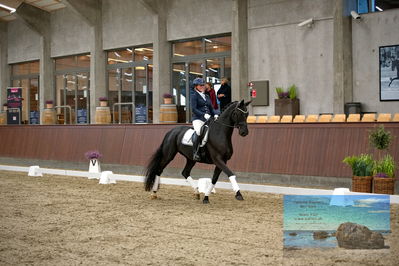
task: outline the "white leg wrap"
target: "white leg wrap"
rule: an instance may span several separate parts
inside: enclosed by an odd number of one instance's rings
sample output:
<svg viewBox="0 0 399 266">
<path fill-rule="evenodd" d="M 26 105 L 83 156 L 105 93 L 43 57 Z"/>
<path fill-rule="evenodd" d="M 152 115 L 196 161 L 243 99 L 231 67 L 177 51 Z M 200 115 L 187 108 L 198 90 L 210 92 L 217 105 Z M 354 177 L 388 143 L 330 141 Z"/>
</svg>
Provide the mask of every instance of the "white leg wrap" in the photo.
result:
<svg viewBox="0 0 399 266">
<path fill-rule="evenodd" d="M 232 187 L 235 193 L 236 192 L 240 190 L 240 189 L 236 181 L 236 176 L 230 176 L 229 179 L 232 185 Z"/>
<path fill-rule="evenodd" d="M 210 184 L 209 187 L 208 186 L 206 193 L 205 191 L 205 196 L 209 196 L 214 188 L 216 186 L 212 184 Z"/>
<path fill-rule="evenodd" d="M 160 176 L 156 176 L 154 184 L 152 189 L 155 193 L 158 189 L 158 188 L 160 181 Z"/>
<path fill-rule="evenodd" d="M 187 179 L 187 181 L 196 193 L 198 192 L 198 187 L 195 183 L 195 182 L 190 175 L 189 177 L 187 177 L 186 181 Z"/>
</svg>

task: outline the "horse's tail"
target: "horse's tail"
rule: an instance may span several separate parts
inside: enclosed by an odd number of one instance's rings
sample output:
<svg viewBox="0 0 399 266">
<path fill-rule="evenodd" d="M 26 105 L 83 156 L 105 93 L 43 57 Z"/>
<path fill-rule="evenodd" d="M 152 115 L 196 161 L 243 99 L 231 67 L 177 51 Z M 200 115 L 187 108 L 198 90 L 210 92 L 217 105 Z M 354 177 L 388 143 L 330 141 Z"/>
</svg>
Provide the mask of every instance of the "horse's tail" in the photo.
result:
<svg viewBox="0 0 399 266">
<path fill-rule="evenodd" d="M 145 179 L 145 190 L 147 191 L 151 191 L 155 182 L 156 176 L 161 174 L 160 173 L 161 169 L 160 168 L 160 164 L 163 157 L 163 142 L 154 154 L 153 154 L 147 167 L 146 166 Z"/>
</svg>

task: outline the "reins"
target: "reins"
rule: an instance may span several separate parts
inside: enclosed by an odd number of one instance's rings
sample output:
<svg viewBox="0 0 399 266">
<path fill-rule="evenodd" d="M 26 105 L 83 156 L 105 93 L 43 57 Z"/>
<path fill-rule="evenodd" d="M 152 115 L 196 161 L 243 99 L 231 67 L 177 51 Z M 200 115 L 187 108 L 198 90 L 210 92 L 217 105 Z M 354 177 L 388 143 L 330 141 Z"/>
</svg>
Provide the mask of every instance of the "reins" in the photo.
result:
<svg viewBox="0 0 399 266">
<path fill-rule="evenodd" d="M 227 127 L 234 128 L 238 128 L 240 127 L 236 124 L 233 125 L 233 126 L 225 124 L 222 122 L 218 120 L 215 120 L 213 121 L 219 124 L 223 125 Z M 247 111 L 249 110 L 245 111 L 237 107 L 234 109 L 237 109 L 243 113 L 245 114 L 249 112 Z"/>
</svg>

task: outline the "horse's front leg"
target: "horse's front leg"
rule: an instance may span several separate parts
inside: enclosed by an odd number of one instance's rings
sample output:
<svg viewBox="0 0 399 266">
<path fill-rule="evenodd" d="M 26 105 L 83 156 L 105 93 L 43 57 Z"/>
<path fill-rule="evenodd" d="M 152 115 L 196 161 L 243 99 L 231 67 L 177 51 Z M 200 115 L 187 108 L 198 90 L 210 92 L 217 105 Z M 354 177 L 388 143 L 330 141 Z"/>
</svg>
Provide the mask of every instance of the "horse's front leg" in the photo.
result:
<svg viewBox="0 0 399 266">
<path fill-rule="evenodd" d="M 216 158 L 213 160 L 215 165 L 223 171 L 229 178 L 230 182 L 231 182 L 233 191 L 236 193 L 235 198 L 238 200 L 245 200 L 240 192 L 240 189 L 236 180 L 236 177 L 232 171 L 227 167 L 226 162 L 220 158 Z M 212 180 L 212 185 L 213 185 L 211 189 L 212 190 L 217 181 L 217 178 L 216 181 Z"/>
<path fill-rule="evenodd" d="M 206 191 L 205 196 L 203 200 L 204 205 L 205 204 L 209 203 L 209 196 L 214 187 L 217 182 L 219 177 L 222 170 L 218 167 L 216 166 L 214 170 L 214 174 L 213 175 L 211 188 Z"/>
</svg>

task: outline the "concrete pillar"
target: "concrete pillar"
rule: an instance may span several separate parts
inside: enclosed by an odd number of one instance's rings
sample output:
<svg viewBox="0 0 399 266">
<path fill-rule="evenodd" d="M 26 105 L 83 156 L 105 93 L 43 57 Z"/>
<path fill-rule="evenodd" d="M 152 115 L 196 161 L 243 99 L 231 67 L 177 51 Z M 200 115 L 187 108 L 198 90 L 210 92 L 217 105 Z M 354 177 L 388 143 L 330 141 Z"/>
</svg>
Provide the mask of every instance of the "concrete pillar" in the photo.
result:
<svg viewBox="0 0 399 266">
<path fill-rule="evenodd" d="M 153 123 L 159 123 L 160 104 L 162 103 L 163 95 L 165 93 L 170 93 L 171 83 L 170 63 L 171 51 L 171 43 L 167 39 L 167 19 L 168 1 L 162 0 L 140 0 L 141 4 L 153 15 L 154 26 L 153 37 L 153 47 L 154 51 L 153 58 Z"/>
<path fill-rule="evenodd" d="M 35 7 L 25 3 L 23 3 L 16 9 L 15 15 L 20 19 L 30 28 L 36 32 L 40 35 L 40 47 L 39 66 L 40 70 L 39 87 L 39 96 L 40 112 L 43 111 L 46 100 L 55 100 L 54 89 L 54 70 L 53 61 L 51 57 L 51 43 L 50 20 L 50 14 L 47 12 Z"/>
<path fill-rule="evenodd" d="M 249 94 L 247 86 L 248 82 L 248 0 L 233 0 L 232 11 L 232 75 L 231 79 L 232 83 L 232 101 L 244 99 L 247 100 L 249 99 Z"/>
<path fill-rule="evenodd" d="M 83 1 L 79 0 L 63 0 L 62 2 L 72 11 L 79 15 L 91 28 L 91 33 L 90 54 L 91 55 L 90 62 L 90 115 L 91 123 L 95 123 L 95 116 L 96 106 L 99 106 L 99 97 L 107 97 L 106 82 L 106 58 L 103 49 L 102 13 L 102 0 L 87 0 Z"/>
<path fill-rule="evenodd" d="M 334 34 L 333 41 L 333 66 L 334 80 L 333 103 L 333 113 L 344 113 L 344 103 L 353 101 L 353 92 L 352 49 L 352 23 L 350 15 L 350 8 L 348 5 L 352 1 L 340 0 L 336 0 L 334 3 L 334 19 L 333 30 Z"/>
<path fill-rule="evenodd" d="M 0 77 L 0 106 L 1 110 L 0 111 L 2 111 L 2 105 L 7 102 L 6 92 L 6 88 L 8 87 L 10 82 L 10 78 L 9 76 L 10 72 L 8 62 L 8 36 L 7 23 L 3 22 L 0 22 Z"/>
</svg>

